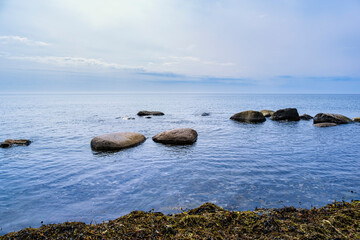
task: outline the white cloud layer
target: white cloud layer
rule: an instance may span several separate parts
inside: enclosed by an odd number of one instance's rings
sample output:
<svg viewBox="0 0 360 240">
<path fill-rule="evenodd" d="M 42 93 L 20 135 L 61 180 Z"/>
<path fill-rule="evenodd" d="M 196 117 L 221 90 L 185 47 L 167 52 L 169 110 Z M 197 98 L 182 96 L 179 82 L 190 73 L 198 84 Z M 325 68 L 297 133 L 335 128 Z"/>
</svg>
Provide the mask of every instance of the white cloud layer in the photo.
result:
<svg viewBox="0 0 360 240">
<path fill-rule="evenodd" d="M 12 42 L 20 43 L 32 46 L 41 46 L 45 47 L 51 45 L 47 43 L 46 42 L 38 41 L 31 40 L 25 37 L 15 36 L 0 36 L 0 43 L 14 43 Z"/>
</svg>

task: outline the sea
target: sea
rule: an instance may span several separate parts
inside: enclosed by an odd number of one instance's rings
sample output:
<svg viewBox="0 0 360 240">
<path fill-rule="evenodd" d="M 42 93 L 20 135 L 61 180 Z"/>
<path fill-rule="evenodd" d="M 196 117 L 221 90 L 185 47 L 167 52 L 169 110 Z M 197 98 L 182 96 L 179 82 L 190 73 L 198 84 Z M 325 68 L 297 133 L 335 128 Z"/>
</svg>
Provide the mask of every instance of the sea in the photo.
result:
<svg viewBox="0 0 360 240">
<path fill-rule="evenodd" d="M 335 113 L 342 114 L 351 118 L 360 117 L 360 95 L 339 95 L 249 94 L 171 93 L 110 93 L 4 94 L 0 95 L 0 141 L 7 139 L 31 139 L 31 145 L 0 149 L 0 235 L 28 227 L 38 227 L 45 224 L 75 221 L 94 223 L 111 220 L 127 214 L 134 210 L 155 211 L 171 214 L 182 212 L 208 202 L 213 203 L 230 210 L 253 210 L 257 208 L 275 208 L 289 206 L 304 208 L 320 207 L 335 201 L 348 201 L 360 199 L 360 123 L 354 123 L 325 128 L 314 127 L 312 121 L 286 122 L 267 121 L 260 124 L 239 123 L 229 119 L 233 114 L 247 110 L 297 108 L 299 114 Z M 137 132 L 146 136 L 146 141 L 137 147 L 110 153 L 93 152 L 90 147 L 90 140 L 99 135 L 115 132 Z M 177 128 L 193 128 L 199 133 L 196 144 L 185 146 L 173 146 L 156 143 L 151 139 L 156 133 Z M 166 115 L 147 118 L 136 116 L 139 110 L 151 110 L 162 111 Z"/>
</svg>

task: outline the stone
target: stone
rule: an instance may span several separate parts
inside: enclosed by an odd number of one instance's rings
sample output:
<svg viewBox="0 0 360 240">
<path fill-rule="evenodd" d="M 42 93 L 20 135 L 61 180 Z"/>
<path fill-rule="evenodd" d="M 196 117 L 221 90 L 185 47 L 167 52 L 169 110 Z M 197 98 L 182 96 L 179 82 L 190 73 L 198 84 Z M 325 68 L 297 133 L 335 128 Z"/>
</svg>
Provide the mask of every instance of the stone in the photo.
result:
<svg viewBox="0 0 360 240">
<path fill-rule="evenodd" d="M 303 120 L 309 120 L 313 119 L 313 117 L 307 114 L 304 114 L 300 116 L 300 119 Z"/>
<path fill-rule="evenodd" d="M 182 145 L 192 144 L 196 142 L 198 134 L 197 133 L 194 129 L 188 128 L 181 128 L 179 129 L 175 129 L 163 132 L 160 133 L 155 135 L 152 139 L 156 142 L 165 144 Z"/>
<path fill-rule="evenodd" d="M 274 111 L 270 110 L 260 110 L 260 111 L 264 116 L 265 117 L 271 117 L 273 115 Z"/>
<path fill-rule="evenodd" d="M 151 119 L 153 117 L 149 116 L 145 116 L 146 119 Z"/>
<path fill-rule="evenodd" d="M 99 136 L 96 137 L 91 140 L 91 148 L 96 151 L 115 151 L 136 146 L 140 144 L 145 141 L 146 137 L 141 134 L 133 132 L 122 132 L 118 133 L 112 133 Z"/>
<path fill-rule="evenodd" d="M 325 113 L 319 113 L 314 117 L 313 122 L 314 124 L 319 123 L 330 123 L 341 124 L 345 124 L 353 121 L 345 116 L 339 114 Z"/>
<path fill-rule="evenodd" d="M 31 141 L 26 139 L 8 139 L 6 140 L 0 144 L 1 149 L 2 148 L 6 148 L 11 147 L 14 145 L 23 145 L 27 146 L 31 144 Z"/>
<path fill-rule="evenodd" d="M 164 115 L 164 113 L 159 111 L 140 111 L 136 114 L 139 116 L 146 116 L 151 115 L 156 116 L 160 116 Z"/>
<path fill-rule="evenodd" d="M 234 114 L 230 119 L 233 120 L 241 122 L 250 123 L 261 123 L 265 121 L 266 121 L 266 119 L 262 113 L 257 111 L 249 110 L 247 111 L 245 111 Z"/>
<path fill-rule="evenodd" d="M 276 111 L 271 117 L 272 120 L 279 121 L 299 121 L 300 119 L 298 112 L 296 108 L 288 108 L 284 109 L 281 109 Z"/>
<path fill-rule="evenodd" d="M 330 127 L 338 125 L 334 123 L 322 122 L 324 123 L 318 123 L 314 124 L 314 126 L 319 127 Z"/>
<path fill-rule="evenodd" d="M 205 112 L 200 115 L 202 116 L 209 116 L 211 114 L 207 112 Z"/>
<path fill-rule="evenodd" d="M 124 116 L 122 117 L 117 117 L 116 119 L 130 120 L 135 120 L 135 118 L 134 117 Z"/>
<path fill-rule="evenodd" d="M 355 122 L 360 122 L 360 117 L 357 117 L 352 120 Z"/>
</svg>

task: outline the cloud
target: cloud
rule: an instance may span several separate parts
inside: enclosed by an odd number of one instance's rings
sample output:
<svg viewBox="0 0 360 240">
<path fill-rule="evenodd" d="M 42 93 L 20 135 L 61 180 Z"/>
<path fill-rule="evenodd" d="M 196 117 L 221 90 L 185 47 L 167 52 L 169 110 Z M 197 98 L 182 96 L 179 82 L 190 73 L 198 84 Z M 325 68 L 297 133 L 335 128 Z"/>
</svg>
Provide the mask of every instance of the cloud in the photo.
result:
<svg viewBox="0 0 360 240">
<path fill-rule="evenodd" d="M 31 40 L 25 37 L 15 36 L 0 36 L 0 42 L 5 44 L 8 43 L 15 42 L 24 44 L 34 46 L 39 46 L 46 47 L 50 45 L 51 44 L 41 41 L 37 41 Z"/>
<path fill-rule="evenodd" d="M 191 56 L 186 56 L 182 57 L 176 56 L 170 56 L 166 59 L 174 60 L 176 61 L 169 62 L 165 62 L 164 65 L 170 65 L 177 64 L 183 62 L 194 62 L 205 65 L 224 66 L 234 66 L 237 64 L 230 62 L 220 62 L 203 60 L 197 57 Z"/>
<path fill-rule="evenodd" d="M 75 57 L 69 57 L 47 56 L 14 56 L 12 57 L 7 57 L 7 58 L 16 60 L 20 60 L 33 62 L 46 64 L 50 64 L 64 67 L 68 66 L 79 67 L 96 67 L 113 69 L 120 70 L 129 69 L 133 69 L 142 70 L 142 66 L 136 66 L 124 65 L 116 63 L 108 62 L 98 59 L 93 58 Z"/>
</svg>

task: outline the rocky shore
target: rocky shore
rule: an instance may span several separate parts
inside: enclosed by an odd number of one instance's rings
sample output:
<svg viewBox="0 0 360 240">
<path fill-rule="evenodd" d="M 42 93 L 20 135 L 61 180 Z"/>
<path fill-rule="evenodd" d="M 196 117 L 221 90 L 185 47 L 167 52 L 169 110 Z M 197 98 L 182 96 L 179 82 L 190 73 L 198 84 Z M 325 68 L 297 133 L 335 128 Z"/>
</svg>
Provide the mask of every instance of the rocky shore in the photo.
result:
<svg viewBox="0 0 360 240">
<path fill-rule="evenodd" d="M 159 212 L 152 212 L 134 211 L 129 214 L 117 219 L 97 224 L 87 224 L 80 222 L 72 222 L 44 225 L 39 228 L 27 228 L 17 232 L 8 233 L 0 238 L 1 239 L 105 239 L 360 239 L 360 200 L 350 202 L 335 202 L 322 208 L 302 209 L 297 209 L 293 207 L 287 207 L 276 209 L 257 209 L 253 211 L 228 211 L 210 203 L 206 203 L 197 208 L 174 215 L 165 215 Z"/>
</svg>

